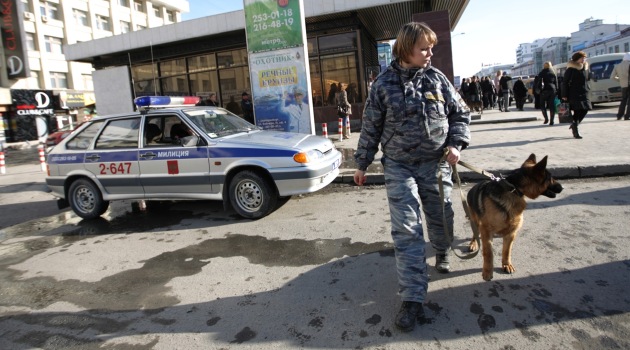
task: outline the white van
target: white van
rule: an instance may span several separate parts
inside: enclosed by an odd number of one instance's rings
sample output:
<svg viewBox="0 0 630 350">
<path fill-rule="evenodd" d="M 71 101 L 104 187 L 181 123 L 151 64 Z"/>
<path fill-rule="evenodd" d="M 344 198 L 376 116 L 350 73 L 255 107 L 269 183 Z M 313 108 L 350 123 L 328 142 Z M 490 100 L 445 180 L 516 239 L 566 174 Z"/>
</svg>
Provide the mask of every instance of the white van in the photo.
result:
<svg viewBox="0 0 630 350">
<path fill-rule="evenodd" d="M 589 80 L 588 84 L 590 89 L 589 94 L 589 99 L 593 104 L 598 103 L 621 101 L 621 90 L 619 82 L 612 77 L 611 74 L 615 66 L 623 60 L 624 53 L 615 53 L 613 54 L 608 54 L 586 58 L 589 65 Z"/>
<path fill-rule="evenodd" d="M 589 100 L 594 104 L 599 103 L 621 101 L 621 89 L 618 81 L 611 77 L 612 70 L 616 64 L 620 63 L 625 53 L 615 53 L 591 57 L 586 58 L 589 65 L 589 76 L 588 85 L 590 89 L 588 96 Z M 553 67 L 558 77 L 563 77 L 567 67 L 567 62 L 553 65 Z"/>
</svg>

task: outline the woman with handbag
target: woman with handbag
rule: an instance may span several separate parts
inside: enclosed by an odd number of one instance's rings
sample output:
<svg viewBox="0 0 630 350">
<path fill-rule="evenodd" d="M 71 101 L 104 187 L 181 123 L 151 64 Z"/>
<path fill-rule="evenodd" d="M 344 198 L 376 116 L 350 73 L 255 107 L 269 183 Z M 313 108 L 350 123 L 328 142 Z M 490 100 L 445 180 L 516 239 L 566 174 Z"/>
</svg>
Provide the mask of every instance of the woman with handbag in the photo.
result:
<svg viewBox="0 0 630 350">
<path fill-rule="evenodd" d="M 588 64 L 586 61 L 586 54 L 582 51 L 578 51 L 573 54 L 570 61 L 567 64 L 567 69 L 564 74 L 563 85 L 561 90 L 562 96 L 562 100 L 569 102 L 570 108 L 573 112 L 573 121 L 570 127 L 574 138 L 578 139 L 582 139 L 577 126 L 582 122 L 588 111 L 592 109 L 592 105 L 587 96 L 589 89 L 587 82 L 588 78 Z"/>
<path fill-rule="evenodd" d="M 351 109 L 351 105 L 348 101 L 347 93 L 346 90 L 348 85 L 345 83 L 338 83 L 338 92 L 336 93 L 335 100 L 337 105 L 338 117 L 342 118 L 343 122 L 342 127 L 343 139 L 350 139 L 350 122 L 349 117 L 352 113 Z"/>
</svg>

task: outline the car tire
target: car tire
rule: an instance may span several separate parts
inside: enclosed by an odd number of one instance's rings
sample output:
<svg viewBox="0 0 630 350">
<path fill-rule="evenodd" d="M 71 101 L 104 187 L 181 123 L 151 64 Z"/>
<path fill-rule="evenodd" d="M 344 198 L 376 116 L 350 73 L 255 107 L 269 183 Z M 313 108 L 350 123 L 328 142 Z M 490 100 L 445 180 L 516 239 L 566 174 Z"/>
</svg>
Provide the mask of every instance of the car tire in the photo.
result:
<svg viewBox="0 0 630 350">
<path fill-rule="evenodd" d="M 266 216 L 272 212 L 276 207 L 278 199 L 278 195 L 274 188 L 270 185 L 268 181 L 253 171 L 242 171 L 235 175 L 230 183 L 229 190 L 229 196 L 230 202 L 235 211 L 241 216 L 250 219 L 258 219 Z"/>
<path fill-rule="evenodd" d="M 99 217 L 106 212 L 109 206 L 109 201 L 104 201 L 101 193 L 97 186 L 92 181 L 85 179 L 77 179 L 70 185 L 67 198 L 71 208 L 77 215 L 84 219 L 94 219 Z"/>
</svg>

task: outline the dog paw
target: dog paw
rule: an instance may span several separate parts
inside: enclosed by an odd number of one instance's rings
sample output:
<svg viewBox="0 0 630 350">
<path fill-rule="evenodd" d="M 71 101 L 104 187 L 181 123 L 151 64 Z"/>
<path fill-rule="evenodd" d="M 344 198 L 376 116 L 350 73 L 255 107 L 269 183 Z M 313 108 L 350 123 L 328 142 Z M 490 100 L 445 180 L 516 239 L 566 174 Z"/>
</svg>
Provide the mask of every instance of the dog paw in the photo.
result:
<svg viewBox="0 0 630 350">
<path fill-rule="evenodd" d="M 476 252 L 479 248 L 476 241 L 472 241 L 468 246 L 469 252 Z"/>
<path fill-rule="evenodd" d="M 488 271 L 483 270 L 482 273 L 482 278 L 486 281 L 491 281 L 493 277 L 493 273 L 492 270 Z"/>
<path fill-rule="evenodd" d="M 503 271 L 506 273 L 511 274 L 515 272 L 516 271 L 513 265 L 511 264 L 504 264 L 503 267 Z"/>
</svg>

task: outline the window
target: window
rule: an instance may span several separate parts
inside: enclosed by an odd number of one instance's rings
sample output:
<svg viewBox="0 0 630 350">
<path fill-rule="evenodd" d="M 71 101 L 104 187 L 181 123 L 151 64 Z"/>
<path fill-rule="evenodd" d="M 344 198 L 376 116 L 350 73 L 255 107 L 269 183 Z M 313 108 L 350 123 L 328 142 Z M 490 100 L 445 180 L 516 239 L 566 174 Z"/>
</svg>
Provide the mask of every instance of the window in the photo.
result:
<svg viewBox="0 0 630 350">
<path fill-rule="evenodd" d="M 168 10 L 166 12 L 168 21 L 170 22 L 174 22 L 175 20 L 175 16 L 173 12 L 174 11 Z"/>
<path fill-rule="evenodd" d="M 219 75 L 219 85 L 221 89 L 220 101 L 231 101 L 231 98 L 240 103 L 241 99 L 241 95 L 243 91 L 250 91 L 250 80 L 248 67 L 239 67 L 237 68 L 220 70 Z M 240 112 L 238 107 L 236 111 Z M 229 103 L 225 106 L 228 107 Z"/>
<path fill-rule="evenodd" d="M 153 63 L 142 65 L 132 67 L 132 77 L 136 80 L 145 80 L 152 79 L 157 77 L 157 65 Z"/>
<path fill-rule="evenodd" d="M 77 9 L 73 9 L 73 16 L 76 24 L 80 26 L 85 26 L 85 27 L 89 26 L 88 17 L 87 13 L 84 11 Z"/>
<path fill-rule="evenodd" d="M 322 85 L 320 68 L 319 59 L 315 58 L 309 60 L 310 73 L 311 79 L 311 87 L 313 102 L 313 107 L 323 106 L 324 100 L 322 90 Z"/>
<path fill-rule="evenodd" d="M 144 12 L 143 10 L 143 6 L 142 1 L 136 0 L 134 0 L 134 9 L 139 12 Z"/>
<path fill-rule="evenodd" d="M 357 49 L 357 41 L 356 32 L 352 32 L 350 33 L 346 33 L 321 37 L 319 39 L 319 44 L 318 48 L 320 53 L 323 52 L 355 50 Z"/>
<path fill-rule="evenodd" d="M 216 71 L 208 71 L 206 72 L 194 73 L 189 75 L 189 88 L 193 96 L 200 92 L 219 91 L 218 76 Z"/>
<path fill-rule="evenodd" d="M 190 73 L 197 72 L 212 69 L 217 69 L 216 58 L 214 54 L 209 54 L 207 55 L 197 56 L 188 58 L 188 68 Z"/>
<path fill-rule="evenodd" d="M 153 7 L 154 16 L 158 18 L 162 18 L 161 9 L 158 7 Z"/>
<path fill-rule="evenodd" d="M 68 88 L 67 81 L 67 73 L 61 72 L 50 72 L 50 80 L 51 88 Z"/>
<path fill-rule="evenodd" d="M 141 30 L 146 29 L 146 26 L 142 25 L 136 25 L 136 30 Z"/>
<path fill-rule="evenodd" d="M 109 18 L 104 16 L 98 15 L 95 16 L 96 20 L 96 25 L 97 29 L 105 31 L 110 31 L 110 27 Z"/>
<path fill-rule="evenodd" d="M 169 76 L 186 73 L 186 61 L 184 58 L 178 59 L 161 62 L 159 66 L 160 68 L 160 76 Z"/>
<path fill-rule="evenodd" d="M 82 78 L 83 88 L 85 90 L 94 90 L 93 78 L 92 75 L 88 74 L 82 74 Z"/>
<path fill-rule="evenodd" d="M 335 105 L 335 93 L 337 92 L 339 83 L 343 83 L 348 84 L 348 91 L 351 83 L 356 85 L 358 83 L 357 74 L 357 69 L 356 65 L 357 61 L 355 53 L 345 53 L 331 56 L 322 56 L 320 57 L 323 80 L 324 84 L 323 88 L 325 92 L 326 100 L 324 101 L 324 105 Z M 353 102 L 359 102 L 357 97 L 353 98 Z M 334 83 L 337 87 L 332 87 Z M 347 97 L 350 101 L 350 96 Z"/>
<path fill-rule="evenodd" d="M 189 94 L 188 89 L 187 75 L 180 75 L 182 76 L 177 76 L 165 78 L 161 78 L 160 81 L 162 94 L 165 96 L 185 96 Z"/>
<path fill-rule="evenodd" d="M 621 59 L 615 60 L 594 63 L 588 66 L 591 73 L 591 77 L 594 79 L 610 79 L 614 66 L 620 63 Z"/>
<path fill-rule="evenodd" d="M 124 21 L 120 21 L 121 34 L 122 33 L 126 33 L 130 32 L 130 30 L 131 26 L 129 22 Z"/>
<path fill-rule="evenodd" d="M 243 66 L 248 64 L 247 53 L 246 49 L 241 49 L 237 50 L 221 52 L 217 53 L 217 60 L 219 68 L 228 68 L 236 66 Z"/>
<path fill-rule="evenodd" d="M 309 38 L 311 39 L 307 39 L 308 54 L 311 55 L 318 53 L 317 40 L 316 38 Z"/>
<path fill-rule="evenodd" d="M 95 149 L 106 149 L 129 148 L 138 148 L 138 142 L 140 118 L 129 118 L 131 119 L 114 120 L 108 123 L 101 134 L 98 138 L 95 145 Z"/>
<path fill-rule="evenodd" d="M 129 0 L 118 0 L 118 4 L 123 7 L 129 7 Z"/>
<path fill-rule="evenodd" d="M 75 136 L 66 144 L 66 148 L 72 150 L 85 150 L 89 148 L 93 140 L 102 126 L 104 122 L 95 122 L 89 126 L 80 133 Z"/>
<path fill-rule="evenodd" d="M 35 51 L 37 50 L 35 42 L 35 37 L 33 33 L 25 33 L 26 41 L 26 46 L 27 50 L 31 51 Z"/>
<path fill-rule="evenodd" d="M 46 52 L 56 54 L 63 54 L 62 49 L 62 40 L 63 39 L 49 36 L 44 36 L 45 40 Z"/>
<path fill-rule="evenodd" d="M 624 52 L 630 52 L 630 43 L 626 42 L 625 44 L 624 42 Z"/>
<path fill-rule="evenodd" d="M 41 3 L 40 1 L 40 12 L 41 16 L 45 16 L 50 19 L 59 19 L 58 14 L 58 5 L 54 3 L 50 3 L 46 1 L 42 1 Z"/>
<path fill-rule="evenodd" d="M 351 103 L 359 103 L 363 101 L 358 82 L 359 72 L 357 66 L 358 59 L 357 38 L 356 32 L 337 34 L 308 39 L 307 43 L 310 56 L 309 62 L 312 97 L 314 106 L 335 106 L 335 95 L 338 89 L 339 83 L 347 84 L 346 91 L 348 95 L 348 101 Z M 326 52 L 326 56 L 321 54 Z"/>
</svg>

